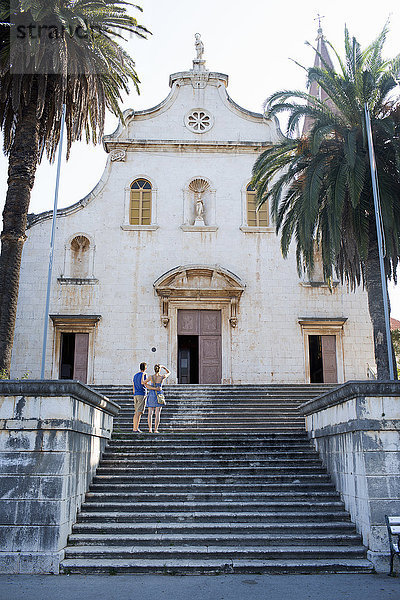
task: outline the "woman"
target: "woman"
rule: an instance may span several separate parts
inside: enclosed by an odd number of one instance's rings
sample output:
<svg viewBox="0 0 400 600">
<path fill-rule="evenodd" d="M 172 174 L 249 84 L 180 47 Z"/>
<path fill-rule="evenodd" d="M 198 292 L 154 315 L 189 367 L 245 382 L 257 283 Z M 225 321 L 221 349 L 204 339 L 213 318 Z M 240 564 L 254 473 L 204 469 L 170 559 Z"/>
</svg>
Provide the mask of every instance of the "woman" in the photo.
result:
<svg viewBox="0 0 400 600">
<path fill-rule="evenodd" d="M 148 419 L 149 433 L 153 432 L 152 422 L 154 413 L 155 411 L 154 428 L 154 433 L 159 433 L 158 429 L 160 420 L 160 416 L 162 405 L 158 401 L 156 393 L 161 391 L 161 387 L 165 379 L 170 375 L 170 371 L 163 365 L 156 364 L 154 367 L 154 375 L 149 379 L 144 382 L 145 387 L 149 390 L 146 405 L 148 409 Z M 165 370 L 165 374 L 161 376 L 160 372 L 161 368 Z"/>
</svg>

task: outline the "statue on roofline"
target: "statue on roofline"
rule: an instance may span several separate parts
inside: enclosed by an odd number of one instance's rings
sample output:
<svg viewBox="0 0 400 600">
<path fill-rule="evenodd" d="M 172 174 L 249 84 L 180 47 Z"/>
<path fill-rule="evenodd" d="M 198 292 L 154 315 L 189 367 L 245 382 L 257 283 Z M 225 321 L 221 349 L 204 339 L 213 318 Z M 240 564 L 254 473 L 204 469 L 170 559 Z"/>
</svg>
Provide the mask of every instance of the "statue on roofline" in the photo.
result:
<svg viewBox="0 0 400 600">
<path fill-rule="evenodd" d="M 204 52 L 204 45 L 202 41 L 201 40 L 201 35 L 198 33 L 196 33 L 195 36 L 196 41 L 195 42 L 195 47 L 197 55 L 197 60 L 201 60 L 203 56 Z"/>
</svg>

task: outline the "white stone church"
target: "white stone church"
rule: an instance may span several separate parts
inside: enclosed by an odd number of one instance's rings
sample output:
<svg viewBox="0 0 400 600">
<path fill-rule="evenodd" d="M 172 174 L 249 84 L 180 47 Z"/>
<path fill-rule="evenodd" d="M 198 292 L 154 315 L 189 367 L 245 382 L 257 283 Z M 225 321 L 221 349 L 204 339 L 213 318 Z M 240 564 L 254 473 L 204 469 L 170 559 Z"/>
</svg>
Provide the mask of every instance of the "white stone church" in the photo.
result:
<svg viewBox="0 0 400 600">
<path fill-rule="evenodd" d="M 142 111 L 126 110 L 125 124 L 103 139 L 108 158 L 103 176 L 93 191 L 78 203 L 58 211 L 45 376 L 52 379 L 75 379 L 92 384 L 129 383 L 140 362 L 165 364 L 171 371 L 171 383 L 276 383 L 340 382 L 353 379 L 365 379 L 374 363 L 372 331 L 365 291 L 350 292 L 337 283 L 332 291 L 324 284 L 318 265 L 311 280 L 298 278 L 294 253 L 283 260 L 267 205 L 257 212 L 250 182 L 253 164 L 258 154 L 282 137 L 278 124 L 237 105 L 227 93 L 228 75 L 207 70 L 203 56 L 203 47 L 198 34 L 193 69 L 170 75 L 170 95 L 156 107 Z M 12 377 L 20 377 L 29 370 L 31 378 L 38 378 L 40 371 L 51 221 L 51 212 L 31 216 L 23 255 L 16 332 L 13 352 Z"/>
</svg>

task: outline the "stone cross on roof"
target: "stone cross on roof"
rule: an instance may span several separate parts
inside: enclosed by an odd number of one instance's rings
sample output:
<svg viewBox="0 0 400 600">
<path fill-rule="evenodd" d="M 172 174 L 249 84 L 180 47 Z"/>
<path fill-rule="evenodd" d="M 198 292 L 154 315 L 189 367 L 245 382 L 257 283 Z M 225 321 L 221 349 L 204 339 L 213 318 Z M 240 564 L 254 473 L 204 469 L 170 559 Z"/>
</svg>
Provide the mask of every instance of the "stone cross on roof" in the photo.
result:
<svg viewBox="0 0 400 600">
<path fill-rule="evenodd" d="M 322 34 L 321 20 L 326 17 L 322 16 L 318 13 L 316 18 L 313 20 L 318 20 L 319 30 L 318 28 L 318 33 L 320 33 Z"/>
</svg>

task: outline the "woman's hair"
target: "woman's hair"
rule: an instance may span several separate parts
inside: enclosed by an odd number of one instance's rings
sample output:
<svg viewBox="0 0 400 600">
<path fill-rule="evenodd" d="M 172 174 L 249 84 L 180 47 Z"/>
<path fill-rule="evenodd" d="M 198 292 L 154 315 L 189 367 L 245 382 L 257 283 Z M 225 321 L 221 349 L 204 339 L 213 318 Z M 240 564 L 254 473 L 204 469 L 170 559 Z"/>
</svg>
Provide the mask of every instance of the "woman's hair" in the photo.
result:
<svg viewBox="0 0 400 600">
<path fill-rule="evenodd" d="M 155 364 L 154 367 L 154 371 L 155 373 L 159 373 L 160 369 L 160 364 Z"/>
</svg>

